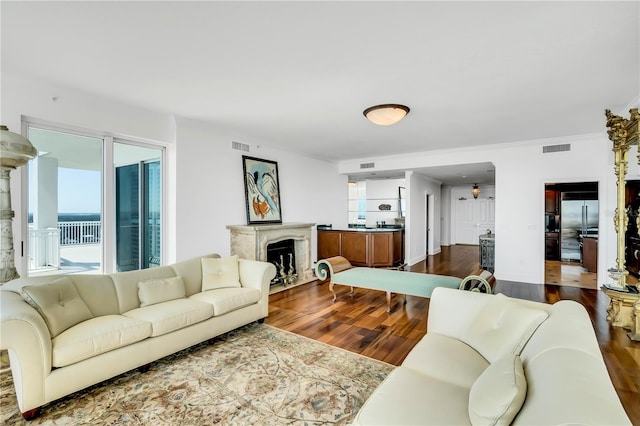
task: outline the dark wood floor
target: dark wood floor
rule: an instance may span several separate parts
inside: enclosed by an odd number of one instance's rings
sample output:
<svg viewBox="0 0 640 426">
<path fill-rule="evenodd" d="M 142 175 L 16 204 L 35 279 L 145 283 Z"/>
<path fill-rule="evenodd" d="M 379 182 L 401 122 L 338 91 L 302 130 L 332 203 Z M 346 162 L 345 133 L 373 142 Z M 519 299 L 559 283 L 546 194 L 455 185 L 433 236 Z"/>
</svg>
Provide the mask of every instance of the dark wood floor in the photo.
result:
<svg viewBox="0 0 640 426">
<path fill-rule="evenodd" d="M 265 323 L 344 349 L 396 365 L 401 364 L 407 354 L 426 332 L 427 326 L 426 321 L 429 299 L 408 296 L 406 305 L 402 305 L 402 297 L 394 296 L 391 314 L 387 313 L 384 292 L 357 289 L 353 298 L 348 293 L 348 287 L 337 286 L 338 299 L 334 304 L 327 284 L 315 281 L 270 296 L 270 314 Z M 626 335 L 626 330 L 611 326 L 606 320 L 606 309 L 610 300 L 601 291 L 554 285 L 537 285 L 503 281 L 497 281 L 494 292 L 518 298 L 549 303 L 554 303 L 559 300 L 574 300 L 584 305 L 590 316 L 607 366 L 614 385 L 627 412 L 634 425 L 640 425 L 640 343 L 631 341 Z M 411 267 L 411 271 L 457 276 L 461 278 L 478 271 L 478 247 L 457 245 L 443 248 L 441 253 Z"/>
</svg>

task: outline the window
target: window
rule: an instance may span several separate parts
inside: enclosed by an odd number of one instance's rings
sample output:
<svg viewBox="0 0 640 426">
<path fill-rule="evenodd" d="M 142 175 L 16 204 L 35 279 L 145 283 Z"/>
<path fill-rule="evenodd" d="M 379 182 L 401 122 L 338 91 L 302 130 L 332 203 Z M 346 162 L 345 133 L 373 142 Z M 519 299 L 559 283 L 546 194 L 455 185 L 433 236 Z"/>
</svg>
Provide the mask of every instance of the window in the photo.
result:
<svg viewBox="0 0 640 426">
<path fill-rule="evenodd" d="M 164 148 L 104 136 L 83 134 L 73 131 L 27 123 L 28 137 L 38 151 L 38 156 L 28 166 L 28 189 L 29 195 L 27 256 L 28 254 L 28 276 L 55 273 L 106 273 L 159 266 L 162 260 L 163 176 Z"/>
</svg>

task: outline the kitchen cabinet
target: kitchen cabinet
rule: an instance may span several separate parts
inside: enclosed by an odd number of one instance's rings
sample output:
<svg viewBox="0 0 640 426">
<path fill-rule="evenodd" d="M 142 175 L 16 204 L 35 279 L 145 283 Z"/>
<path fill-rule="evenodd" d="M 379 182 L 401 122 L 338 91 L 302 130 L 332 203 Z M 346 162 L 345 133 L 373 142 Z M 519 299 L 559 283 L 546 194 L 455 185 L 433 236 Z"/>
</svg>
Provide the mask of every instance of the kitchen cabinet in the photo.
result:
<svg viewBox="0 0 640 426">
<path fill-rule="evenodd" d="M 555 215 L 560 214 L 559 210 L 560 202 L 560 192 L 556 190 L 545 190 L 545 213 Z"/>
<path fill-rule="evenodd" d="M 584 237 L 582 241 L 582 264 L 585 269 L 589 272 L 597 273 L 597 262 L 598 240 L 597 238 Z"/>
<path fill-rule="evenodd" d="M 344 256 L 353 266 L 380 267 L 388 267 L 401 264 L 404 259 L 404 229 L 368 229 L 364 228 L 351 230 L 317 230 L 318 259 L 336 256 Z"/>
<path fill-rule="evenodd" d="M 342 252 L 342 244 L 341 231 L 325 230 L 317 232 L 317 253 L 318 259 L 324 259 L 340 255 Z"/>
<path fill-rule="evenodd" d="M 545 260 L 560 260 L 560 254 L 559 233 L 555 232 L 546 232 L 545 235 Z"/>
</svg>

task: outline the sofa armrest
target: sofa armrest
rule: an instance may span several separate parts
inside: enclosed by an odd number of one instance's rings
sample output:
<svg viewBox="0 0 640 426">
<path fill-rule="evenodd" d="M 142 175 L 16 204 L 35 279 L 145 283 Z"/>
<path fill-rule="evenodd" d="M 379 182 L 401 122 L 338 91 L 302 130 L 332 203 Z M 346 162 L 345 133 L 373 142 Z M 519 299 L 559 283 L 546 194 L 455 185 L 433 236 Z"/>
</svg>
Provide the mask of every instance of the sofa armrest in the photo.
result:
<svg viewBox="0 0 640 426">
<path fill-rule="evenodd" d="M 11 369 L 19 407 L 22 413 L 40 406 L 45 402 L 45 379 L 51 371 L 52 346 L 50 333 L 43 319 L 19 294 L 9 291 L 0 291 L 0 349 L 7 350 L 9 355 Z"/>
<path fill-rule="evenodd" d="M 255 288 L 261 291 L 261 297 L 262 311 L 264 317 L 268 316 L 268 300 L 271 280 L 276 276 L 276 269 L 274 265 L 268 262 L 243 259 L 239 259 L 239 272 L 240 282 L 243 287 L 251 288 Z"/>
</svg>

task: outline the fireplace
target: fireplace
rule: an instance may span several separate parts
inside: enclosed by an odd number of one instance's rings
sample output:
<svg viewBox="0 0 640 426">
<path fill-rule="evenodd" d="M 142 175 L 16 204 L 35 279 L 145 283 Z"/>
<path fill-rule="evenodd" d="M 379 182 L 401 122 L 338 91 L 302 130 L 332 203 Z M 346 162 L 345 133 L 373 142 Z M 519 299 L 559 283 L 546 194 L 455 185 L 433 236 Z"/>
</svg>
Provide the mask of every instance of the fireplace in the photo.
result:
<svg viewBox="0 0 640 426">
<path fill-rule="evenodd" d="M 275 265 L 277 273 L 271 283 L 273 285 L 280 284 L 287 285 L 296 278 L 295 259 L 295 240 L 291 239 L 287 239 L 281 241 L 267 244 L 267 261 Z"/>
<path fill-rule="evenodd" d="M 314 280 L 311 258 L 311 233 L 315 223 L 284 223 L 282 224 L 243 225 L 226 225 L 230 232 L 231 255 L 237 255 L 243 259 L 266 261 L 272 260 L 268 256 L 269 246 L 275 245 L 278 250 L 276 261 L 280 265 L 280 245 L 292 245 L 290 250 L 295 278 L 291 283 L 276 283 L 272 286 L 272 290 L 278 290 L 279 288 L 306 283 Z M 286 267 L 285 274 L 289 272 L 289 256 L 282 251 L 283 261 Z M 277 267 L 279 276 L 281 270 Z"/>
</svg>

